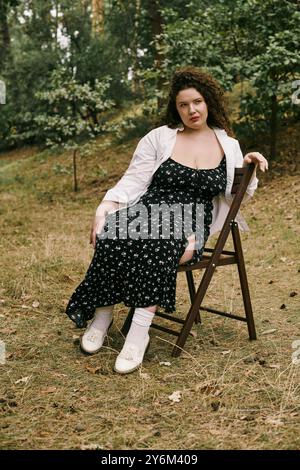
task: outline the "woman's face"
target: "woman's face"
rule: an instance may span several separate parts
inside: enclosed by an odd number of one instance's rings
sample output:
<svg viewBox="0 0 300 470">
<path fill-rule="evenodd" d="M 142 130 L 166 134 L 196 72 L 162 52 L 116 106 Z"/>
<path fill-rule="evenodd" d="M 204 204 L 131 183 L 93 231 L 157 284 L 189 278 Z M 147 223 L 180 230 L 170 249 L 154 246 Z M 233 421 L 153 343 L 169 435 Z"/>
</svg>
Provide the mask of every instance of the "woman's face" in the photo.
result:
<svg viewBox="0 0 300 470">
<path fill-rule="evenodd" d="M 188 127 L 196 130 L 207 126 L 208 109 L 204 99 L 202 95 L 194 88 L 187 88 L 179 92 L 176 97 L 176 107 L 180 117 L 185 127 Z"/>
</svg>

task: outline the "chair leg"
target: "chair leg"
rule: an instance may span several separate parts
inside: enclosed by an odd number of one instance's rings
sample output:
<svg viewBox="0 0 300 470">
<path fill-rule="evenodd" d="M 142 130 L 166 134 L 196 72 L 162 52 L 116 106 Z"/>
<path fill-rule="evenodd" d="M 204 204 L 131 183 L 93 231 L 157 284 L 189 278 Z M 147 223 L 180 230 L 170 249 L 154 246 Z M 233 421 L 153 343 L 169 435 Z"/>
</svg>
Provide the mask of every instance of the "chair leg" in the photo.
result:
<svg viewBox="0 0 300 470">
<path fill-rule="evenodd" d="M 190 308 L 184 324 L 180 333 L 177 340 L 176 344 L 173 349 L 172 354 L 173 357 L 178 357 L 181 353 L 187 338 L 194 323 L 204 297 L 212 277 L 216 266 L 211 263 L 206 269 L 204 274 L 201 280 L 200 285 L 194 298 L 194 300 Z"/>
<path fill-rule="evenodd" d="M 195 286 L 192 271 L 186 271 L 186 275 L 189 291 L 191 304 L 193 303 L 195 296 Z M 195 323 L 201 323 L 201 319 L 200 312 L 199 310 L 195 320 Z"/>
<path fill-rule="evenodd" d="M 249 338 L 251 340 L 257 339 L 255 326 L 252 308 L 249 289 L 246 272 L 243 253 L 238 225 L 236 222 L 233 222 L 232 227 L 232 234 L 235 252 L 236 252 L 237 262 L 239 275 L 241 288 L 243 297 L 244 306 L 248 328 Z"/>
<path fill-rule="evenodd" d="M 121 331 L 124 336 L 126 336 L 130 328 L 134 312 L 135 308 L 136 307 L 130 307 L 128 314 L 126 318 L 122 327 Z"/>
</svg>

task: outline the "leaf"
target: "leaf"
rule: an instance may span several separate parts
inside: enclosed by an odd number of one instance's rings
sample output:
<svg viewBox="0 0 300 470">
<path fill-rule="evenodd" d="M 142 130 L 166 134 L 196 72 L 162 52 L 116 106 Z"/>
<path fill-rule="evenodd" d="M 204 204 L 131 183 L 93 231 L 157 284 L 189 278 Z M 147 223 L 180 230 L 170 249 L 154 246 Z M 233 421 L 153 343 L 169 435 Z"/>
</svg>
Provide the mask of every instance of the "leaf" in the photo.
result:
<svg viewBox="0 0 300 470">
<path fill-rule="evenodd" d="M 261 335 L 266 335 L 271 334 L 277 331 L 277 329 L 268 329 L 270 330 L 266 330 L 261 333 Z"/>
<path fill-rule="evenodd" d="M 33 309 L 34 308 L 38 308 L 40 304 L 39 301 L 35 300 L 32 304 Z"/>
<path fill-rule="evenodd" d="M 127 409 L 129 413 L 133 414 L 137 414 L 138 413 L 142 410 L 136 407 L 130 406 L 131 407 L 127 407 L 129 408 Z"/>
<path fill-rule="evenodd" d="M 57 391 L 57 387 L 53 386 L 49 387 L 47 389 L 41 390 L 40 394 L 41 393 L 44 394 L 48 394 L 55 393 Z"/>
<path fill-rule="evenodd" d="M 86 364 L 85 368 L 87 371 L 93 374 L 94 374 L 98 373 L 101 369 L 101 367 L 94 367 L 87 365 Z"/>
<path fill-rule="evenodd" d="M 141 378 L 146 380 L 150 379 L 150 375 L 146 373 L 141 373 L 139 374 Z"/>
<path fill-rule="evenodd" d="M 213 410 L 214 411 L 218 411 L 219 408 L 221 403 L 219 402 L 221 401 L 213 401 L 212 403 L 211 401 L 211 406 Z"/>
<path fill-rule="evenodd" d="M 267 417 L 266 419 L 266 423 L 271 424 L 277 427 L 279 426 L 283 426 L 284 424 L 284 422 L 280 419 L 279 418 Z"/>
<path fill-rule="evenodd" d="M 20 379 L 18 379 L 15 383 L 15 384 L 22 383 L 23 383 L 27 384 L 28 380 L 29 382 L 30 376 L 26 376 L 28 377 L 24 377 Z"/>
<path fill-rule="evenodd" d="M 8 328 L 2 328 L 1 330 L 0 328 L 0 333 L 5 334 L 15 334 L 17 330 L 16 329 Z"/>
<path fill-rule="evenodd" d="M 170 400 L 174 403 L 180 402 L 181 398 L 181 393 L 183 392 L 179 391 L 177 391 L 173 392 L 169 397 L 168 395 L 169 400 Z"/>
<path fill-rule="evenodd" d="M 167 361 L 162 361 L 158 363 L 160 364 L 159 365 L 167 366 L 171 366 L 171 363 Z"/>
<path fill-rule="evenodd" d="M 47 431 L 40 431 L 39 433 L 38 431 L 38 436 L 41 437 L 47 437 L 51 435 L 51 433 Z"/>
<path fill-rule="evenodd" d="M 83 445 L 80 446 L 80 450 L 100 450 L 104 449 L 98 444 L 94 444 L 93 443 L 89 444 Z"/>
<path fill-rule="evenodd" d="M 231 350 L 225 350 L 221 352 L 222 355 L 226 355 L 231 353 Z"/>
</svg>

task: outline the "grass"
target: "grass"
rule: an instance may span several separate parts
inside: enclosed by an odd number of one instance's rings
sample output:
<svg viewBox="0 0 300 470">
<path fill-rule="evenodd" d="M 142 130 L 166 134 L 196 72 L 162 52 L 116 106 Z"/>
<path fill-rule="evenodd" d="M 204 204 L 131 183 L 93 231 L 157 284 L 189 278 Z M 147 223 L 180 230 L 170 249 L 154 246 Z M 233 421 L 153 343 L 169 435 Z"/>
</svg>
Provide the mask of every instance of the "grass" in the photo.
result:
<svg viewBox="0 0 300 470">
<path fill-rule="evenodd" d="M 10 152 L 2 156 L 0 168 L 1 192 L 1 231 L 0 338 L 6 345 L 6 364 L 0 364 L 1 377 L 0 394 L 0 445 L 2 449 L 285 449 L 299 449 L 300 441 L 298 429 L 300 410 L 299 376 L 300 366 L 292 363 L 292 342 L 300 338 L 299 307 L 300 262 L 299 257 L 299 174 L 285 174 L 276 178 L 264 177 L 255 198 L 242 210 L 252 230 L 243 235 L 243 244 L 258 336 L 258 341 L 249 342 L 245 324 L 203 313 L 203 323 L 194 327 L 193 337 L 189 338 L 181 358 L 170 357 L 173 337 L 151 330 L 151 345 L 140 371 L 122 377 L 111 370 L 124 341 L 120 331 L 127 309 L 121 304 L 116 307 L 115 319 L 106 348 L 95 356 L 83 356 L 78 347 L 80 333 L 64 313 L 69 297 L 84 275 L 92 256 L 92 249 L 88 242 L 90 225 L 95 209 L 105 192 L 118 178 L 128 165 L 135 142 L 111 147 L 107 139 L 98 141 L 90 157 L 79 158 L 80 193 L 72 193 L 72 176 L 65 170 L 70 168 L 72 157 L 68 154 L 54 155 L 48 152 L 27 151 Z M 235 267 L 218 268 L 208 292 L 205 304 L 239 312 L 242 305 Z M 177 304 L 178 313 L 184 315 L 189 305 L 184 276 L 182 272 L 178 275 Z M 180 392 L 180 400 L 175 402 L 169 397 L 175 392 Z"/>
</svg>

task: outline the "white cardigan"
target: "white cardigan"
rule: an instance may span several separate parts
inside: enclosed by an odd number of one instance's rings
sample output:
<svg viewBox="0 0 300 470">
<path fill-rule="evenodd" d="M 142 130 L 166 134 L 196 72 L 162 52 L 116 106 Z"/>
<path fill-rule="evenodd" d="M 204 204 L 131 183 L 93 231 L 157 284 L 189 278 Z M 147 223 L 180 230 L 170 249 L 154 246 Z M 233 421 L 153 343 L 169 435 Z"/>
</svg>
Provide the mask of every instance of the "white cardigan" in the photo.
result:
<svg viewBox="0 0 300 470">
<path fill-rule="evenodd" d="M 158 167 L 171 156 L 175 144 L 177 132 L 184 129 L 182 125 L 173 130 L 165 125 L 152 130 L 139 141 L 128 168 L 117 184 L 107 191 L 102 201 L 112 201 L 119 204 L 119 208 L 126 206 L 128 207 L 134 205 L 147 190 Z M 234 178 L 234 168 L 243 166 L 243 155 L 240 148 L 239 142 L 235 139 L 227 135 L 226 131 L 218 128 L 213 128 L 216 136 L 226 156 L 227 182 L 225 196 L 221 194 L 213 198 L 213 212 L 212 222 L 210 228 L 210 236 L 221 229 L 227 215 L 232 198 L 231 191 Z M 248 186 L 243 202 L 251 197 L 257 187 L 258 180 L 255 171 Z M 241 214 L 237 214 L 236 220 L 241 230 L 249 230 L 247 225 Z M 96 211 L 96 216 L 98 216 L 102 202 Z"/>
</svg>

